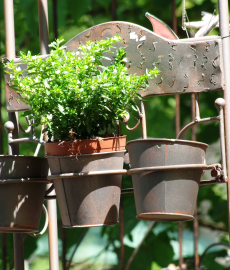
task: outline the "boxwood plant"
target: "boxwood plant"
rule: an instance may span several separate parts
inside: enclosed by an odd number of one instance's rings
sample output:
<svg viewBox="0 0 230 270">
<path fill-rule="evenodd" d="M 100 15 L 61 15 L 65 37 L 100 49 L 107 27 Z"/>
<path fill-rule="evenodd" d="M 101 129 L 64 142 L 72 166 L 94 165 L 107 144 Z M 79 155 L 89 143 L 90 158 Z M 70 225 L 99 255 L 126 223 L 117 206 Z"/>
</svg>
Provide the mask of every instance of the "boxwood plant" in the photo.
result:
<svg viewBox="0 0 230 270">
<path fill-rule="evenodd" d="M 20 62 L 27 64 L 27 68 L 23 71 L 13 60 L 6 64 L 7 69 L 6 72 L 10 73 L 11 87 L 21 94 L 21 99 L 27 104 L 31 106 L 31 110 L 24 112 L 23 116 L 27 115 L 35 120 L 35 126 L 42 124 L 47 126 L 44 131 L 46 131 L 50 140 L 58 141 L 63 140 L 93 138 L 100 135 L 108 128 L 114 131 L 117 121 L 124 118 L 128 112 L 135 110 L 136 98 L 142 99 L 136 92 L 140 89 L 145 89 L 148 84 L 148 79 L 155 77 L 159 71 L 156 67 L 151 70 L 146 70 L 146 74 L 138 76 L 136 74 L 130 75 L 124 63 L 124 59 L 126 55 L 124 48 L 118 48 L 115 53 L 113 49 L 113 44 L 123 40 L 118 35 L 105 40 L 97 41 L 90 41 L 85 45 L 80 46 L 77 52 L 67 52 L 65 46 L 60 45 L 64 40 L 57 40 L 51 43 L 52 50 L 49 57 L 42 59 L 41 57 L 33 56 L 28 52 L 27 54 L 21 53 Z M 108 66 L 103 66 L 101 61 L 103 58 L 110 63 Z M 106 55 L 112 55 L 109 59 Z"/>
</svg>

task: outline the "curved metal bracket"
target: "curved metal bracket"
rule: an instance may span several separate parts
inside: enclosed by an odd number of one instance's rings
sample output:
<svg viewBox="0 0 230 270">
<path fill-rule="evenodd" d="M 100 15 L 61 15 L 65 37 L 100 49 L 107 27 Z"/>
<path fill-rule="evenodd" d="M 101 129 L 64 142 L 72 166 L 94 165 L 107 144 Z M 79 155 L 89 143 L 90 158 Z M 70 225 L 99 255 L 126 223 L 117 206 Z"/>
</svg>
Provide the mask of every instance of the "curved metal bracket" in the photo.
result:
<svg viewBox="0 0 230 270">
<path fill-rule="evenodd" d="M 139 118 L 137 123 L 134 127 L 130 128 L 127 123 L 129 121 L 130 117 L 129 113 L 128 116 L 122 121 L 127 125 L 125 125 L 127 130 L 132 131 L 134 130 L 140 125 L 142 117 L 142 113 L 141 113 L 139 108 L 136 104 L 137 111 L 138 109 Z"/>
<path fill-rule="evenodd" d="M 25 131 L 23 128 L 19 122 L 19 129 L 24 133 L 29 133 L 31 130 L 31 123 L 29 119 L 28 120 L 28 116 L 25 117 L 25 118 L 27 122 L 28 126 L 28 127 Z"/>
<path fill-rule="evenodd" d="M 38 237 L 44 234 L 47 229 L 48 225 L 48 212 L 44 204 L 43 205 L 43 210 L 45 214 L 45 224 L 41 232 L 37 233 L 27 233 L 31 236 L 34 237 Z"/>
</svg>

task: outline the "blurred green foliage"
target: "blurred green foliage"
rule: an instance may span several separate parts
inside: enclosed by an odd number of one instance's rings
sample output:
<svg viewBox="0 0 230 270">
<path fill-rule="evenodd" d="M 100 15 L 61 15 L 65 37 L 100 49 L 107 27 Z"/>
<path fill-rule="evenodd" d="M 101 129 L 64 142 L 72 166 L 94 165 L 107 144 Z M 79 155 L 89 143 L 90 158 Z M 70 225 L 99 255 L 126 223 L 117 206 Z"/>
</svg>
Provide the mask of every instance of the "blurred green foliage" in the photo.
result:
<svg viewBox="0 0 230 270">
<path fill-rule="evenodd" d="M 57 1 L 58 38 L 62 37 L 67 41 L 84 30 L 97 24 L 112 20 L 111 4 L 113 0 L 87 0 L 81 1 L 73 0 Z M 178 264 L 178 250 L 173 247 L 172 243 L 177 240 L 177 235 L 178 228 L 176 223 L 155 223 L 152 230 L 146 238 L 130 267 L 131 270 L 157 270 L 165 267 L 170 263 Z M 198 199 L 198 211 L 200 225 L 209 228 L 210 232 L 209 241 L 228 241 L 227 232 L 228 223 L 226 186 L 215 186 L 200 187 Z M 14 0 L 15 20 L 16 54 L 19 55 L 19 51 L 27 52 L 29 50 L 34 54 L 39 54 L 39 43 L 38 20 L 37 2 L 32 0 Z M 144 17 L 145 11 L 153 14 L 172 27 L 172 2 L 168 0 L 116 0 L 116 18 L 120 21 L 128 21 L 151 29 L 151 23 Z M 146 98 L 146 104 L 148 136 L 158 138 L 175 138 L 175 101 L 173 95 L 163 97 Z M 122 198 L 124 208 L 125 232 L 125 263 L 127 263 L 136 246 L 134 230 L 140 223 L 135 217 L 136 213 L 133 194 L 125 194 Z M 106 237 L 106 242 L 110 244 L 105 246 L 105 250 L 111 249 L 117 255 L 117 262 L 109 268 L 108 264 L 96 266 L 90 261 L 86 261 L 86 267 L 76 263 L 73 269 L 103 269 L 107 265 L 107 269 L 120 269 L 119 262 L 120 256 L 119 225 L 101 228 L 101 237 Z M 48 269 L 47 253 L 43 247 L 44 254 L 35 255 L 34 251 L 38 249 L 41 244 L 47 245 L 47 238 L 34 239 L 28 236 L 25 245 L 25 259 L 31 259 L 31 269 Z M 204 11 L 212 13 L 218 9 L 217 0 L 186 0 L 187 13 L 190 21 L 201 21 L 201 12 Z M 212 249 L 202 260 L 203 269 L 229 269 L 226 249 Z M 219 139 L 219 123 L 204 124 L 197 127 L 197 140 L 211 145 Z M 200 93 L 201 118 L 217 115 L 218 112 L 214 105 L 215 98 L 222 96 L 222 92 Z M 181 128 L 191 121 L 191 103 L 189 94 L 183 94 L 180 99 L 181 123 Z M 66 247 L 68 254 L 67 259 L 69 258 L 74 245 L 78 242 L 85 229 L 66 229 Z M 3 0 L 0 0 L 0 55 L 5 56 L 4 31 Z M 189 269 L 194 269 L 193 262 L 193 241 L 186 242 L 186 236 L 183 240 L 187 243 L 184 247 L 185 261 L 189 263 Z M 176 0 L 176 10 L 178 26 L 178 36 L 185 39 L 186 35 L 181 29 L 182 0 Z M 8 269 L 13 257 L 13 245 L 12 234 L 7 234 L 7 261 Z M 50 42 L 54 40 L 52 1 L 48 0 L 49 10 Z M 122 132 L 128 135 L 126 139 L 130 140 L 141 137 L 141 127 L 132 132 L 128 131 L 122 125 Z M 7 121 L 7 114 L 5 110 L 4 95 L 4 86 L 1 66 L 1 82 L 3 103 L 1 105 L 3 123 Z M 20 154 L 33 155 L 33 150 L 30 145 L 22 144 Z M 131 178 L 127 176 L 123 180 L 123 188 L 132 187 Z M 187 222 L 182 225 L 189 230 L 193 230 L 193 222 Z M 61 242 L 61 225 L 60 216 L 58 216 L 59 239 Z M 5 154 L 7 146 L 5 135 L 3 141 Z M 207 246 L 207 243 L 198 250 L 201 254 Z M 187 132 L 185 139 L 191 139 L 191 132 Z M 136 120 L 130 120 L 130 126 L 134 125 Z M 142 224 L 148 227 L 149 221 Z M 32 257 L 41 258 L 40 262 Z M 185 252 L 190 247 L 190 254 Z M 45 221 L 42 215 L 41 224 Z M 212 33 L 218 34 L 218 29 Z"/>
</svg>

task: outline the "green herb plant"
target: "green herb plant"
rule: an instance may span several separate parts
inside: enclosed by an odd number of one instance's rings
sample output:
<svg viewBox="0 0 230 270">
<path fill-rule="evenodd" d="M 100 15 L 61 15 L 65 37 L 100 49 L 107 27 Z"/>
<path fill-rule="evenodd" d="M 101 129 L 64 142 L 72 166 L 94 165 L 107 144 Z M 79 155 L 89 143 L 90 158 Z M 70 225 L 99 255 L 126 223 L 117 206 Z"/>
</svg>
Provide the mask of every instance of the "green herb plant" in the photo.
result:
<svg viewBox="0 0 230 270">
<path fill-rule="evenodd" d="M 135 74 L 129 75 L 123 59 L 127 56 L 123 47 L 116 50 L 115 54 L 111 49 L 114 43 L 122 41 L 121 37 L 115 36 L 105 40 L 97 41 L 90 41 L 85 45 L 80 46 L 77 52 L 67 52 L 65 46 L 60 45 L 64 40 L 57 40 L 51 43 L 52 50 L 49 57 L 42 59 L 41 57 L 33 56 L 28 52 L 27 54 L 21 53 L 20 62 L 27 64 L 27 68 L 23 71 L 13 60 L 6 64 L 7 69 L 6 72 L 10 73 L 11 88 L 16 90 L 21 96 L 21 100 L 30 106 L 32 110 L 24 112 L 23 116 L 28 116 L 35 121 L 35 125 L 47 125 L 43 131 L 48 133 L 49 140 L 53 139 L 55 141 L 77 139 L 88 139 L 98 136 L 107 130 L 115 130 L 116 123 L 125 117 L 134 110 L 136 110 L 136 101 L 142 97 L 136 92 L 140 89 L 145 89 L 148 85 L 148 79 L 155 77 L 160 72 L 156 67 L 151 70 L 147 70 L 146 74 L 138 76 Z M 110 64 L 106 66 L 102 66 L 102 58 Z M 104 55 L 111 55 L 111 59 Z"/>
</svg>

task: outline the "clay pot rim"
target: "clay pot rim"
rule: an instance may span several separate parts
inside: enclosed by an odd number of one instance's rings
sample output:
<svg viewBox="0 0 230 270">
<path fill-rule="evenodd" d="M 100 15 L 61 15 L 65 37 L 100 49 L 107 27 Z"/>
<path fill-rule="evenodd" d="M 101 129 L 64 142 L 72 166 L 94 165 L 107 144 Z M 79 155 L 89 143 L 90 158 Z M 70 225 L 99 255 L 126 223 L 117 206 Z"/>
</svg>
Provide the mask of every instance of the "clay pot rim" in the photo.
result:
<svg viewBox="0 0 230 270">
<path fill-rule="evenodd" d="M 101 137 L 90 139 L 81 139 L 73 141 L 65 141 L 65 140 L 57 142 L 53 141 L 50 142 L 50 141 L 45 142 L 45 144 L 54 143 L 63 144 L 61 143 L 65 144 L 67 143 L 68 144 L 77 143 L 79 142 L 90 141 L 94 142 L 99 141 L 103 141 L 107 140 L 114 139 L 126 138 L 128 136 L 126 135 L 121 135 L 123 136 L 107 137 Z"/>
<path fill-rule="evenodd" d="M 81 154 L 67 155 L 46 155 L 46 157 L 52 157 L 50 158 L 55 157 L 73 157 L 80 156 L 78 157 L 82 156 L 80 157 L 85 156 L 100 155 L 107 154 L 116 153 L 123 152 L 127 152 L 127 150 L 117 150 L 119 151 L 114 151 L 102 152 L 98 152 L 85 154 Z"/>
<path fill-rule="evenodd" d="M 188 144 L 193 145 L 202 146 L 206 148 L 208 148 L 209 145 L 208 144 L 196 141 L 189 140 L 175 139 L 159 138 L 149 138 L 145 139 L 140 139 L 132 140 L 127 142 L 127 145 L 132 143 L 144 141 L 144 142 L 148 141 L 153 142 L 166 143 L 170 143 L 177 144 L 175 143 L 184 144 Z"/>
</svg>

